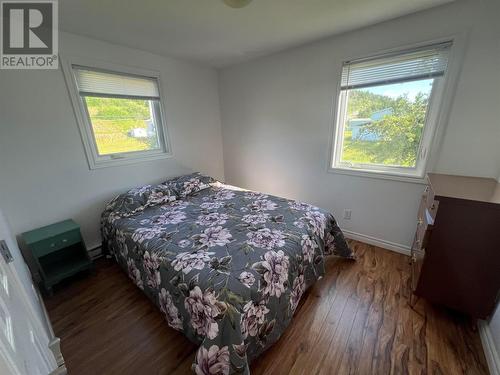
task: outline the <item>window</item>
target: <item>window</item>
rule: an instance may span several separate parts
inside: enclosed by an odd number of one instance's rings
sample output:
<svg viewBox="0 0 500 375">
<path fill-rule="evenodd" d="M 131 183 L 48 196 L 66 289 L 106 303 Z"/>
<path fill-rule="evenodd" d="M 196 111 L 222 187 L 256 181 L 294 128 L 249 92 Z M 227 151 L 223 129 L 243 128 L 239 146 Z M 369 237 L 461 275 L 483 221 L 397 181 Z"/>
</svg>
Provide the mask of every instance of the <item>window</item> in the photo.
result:
<svg viewBox="0 0 500 375">
<path fill-rule="evenodd" d="M 70 64 L 72 86 L 75 92 L 76 109 L 83 141 L 91 168 L 128 163 L 132 161 L 157 159 L 169 155 L 168 144 L 163 120 L 159 86 L 157 77 L 117 72 L 91 67 Z"/>
<path fill-rule="evenodd" d="M 447 67 L 451 42 L 447 42 L 375 57 L 345 62 L 343 65 L 338 107 L 332 166 L 336 169 L 363 171 L 411 177 L 423 177 L 429 150 L 437 121 L 437 115 L 444 85 L 443 82 Z"/>
</svg>

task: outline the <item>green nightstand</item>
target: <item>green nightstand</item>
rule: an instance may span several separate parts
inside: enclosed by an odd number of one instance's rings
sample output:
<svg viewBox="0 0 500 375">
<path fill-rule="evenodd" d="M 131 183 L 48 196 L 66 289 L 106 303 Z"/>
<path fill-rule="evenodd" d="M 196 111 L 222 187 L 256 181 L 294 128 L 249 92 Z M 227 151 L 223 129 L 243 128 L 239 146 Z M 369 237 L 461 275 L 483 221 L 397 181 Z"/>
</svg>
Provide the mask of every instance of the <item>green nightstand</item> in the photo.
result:
<svg viewBox="0 0 500 375">
<path fill-rule="evenodd" d="M 72 220 L 67 220 L 26 232 L 21 235 L 26 245 L 31 252 L 41 277 L 43 286 L 47 292 L 52 293 L 52 287 L 64 279 L 84 270 L 92 269 L 93 265 L 88 254 L 81 234 L 79 225 Z"/>
</svg>

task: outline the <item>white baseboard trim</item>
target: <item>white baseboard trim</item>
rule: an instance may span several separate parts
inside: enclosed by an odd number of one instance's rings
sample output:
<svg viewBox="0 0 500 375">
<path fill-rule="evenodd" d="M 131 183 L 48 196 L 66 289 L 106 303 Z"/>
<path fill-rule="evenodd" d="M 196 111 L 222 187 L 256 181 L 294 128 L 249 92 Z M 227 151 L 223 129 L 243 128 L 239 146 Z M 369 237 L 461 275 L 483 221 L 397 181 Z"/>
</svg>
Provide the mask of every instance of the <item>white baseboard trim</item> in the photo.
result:
<svg viewBox="0 0 500 375">
<path fill-rule="evenodd" d="M 55 337 L 48 343 L 49 348 L 52 352 L 53 353 L 56 360 L 56 362 L 59 367 L 64 366 L 65 361 L 61 351 L 60 344 L 60 338 L 56 337 Z"/>
<path fill-rule="evenodd" d="M 411 250 L 409 246 L 404 245 L 384 240 L 370 236 L 355 232 L 349 230 L 341 229 L 345 236 L 345 237 L 379 247 L 399 253 L 404 255 L 411 256 Z"/>
<path fill-rule="evenodd" d="M 498 349 L 495 345 L 495 343 L 493 340 L 490 328 L 487 321 L 482 320 L 478 321 L 479 332 L 483 348 L 491 375 L 500 375 L 500 355 Z"/>
<path fill-rule="evenodd" d="M 63 365 L 59 367 L 50 373 L 49 375 L 67 375 L 67 369 L 65 365 L 63 363 Z"/>
</svg>

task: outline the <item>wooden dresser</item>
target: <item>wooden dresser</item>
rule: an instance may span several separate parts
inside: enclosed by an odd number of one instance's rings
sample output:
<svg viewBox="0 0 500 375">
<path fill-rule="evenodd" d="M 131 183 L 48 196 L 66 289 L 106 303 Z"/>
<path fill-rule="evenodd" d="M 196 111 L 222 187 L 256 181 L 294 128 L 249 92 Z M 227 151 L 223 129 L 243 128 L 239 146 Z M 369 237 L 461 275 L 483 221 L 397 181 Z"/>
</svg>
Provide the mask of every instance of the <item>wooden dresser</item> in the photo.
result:
<svg viewBox="0 0 500 375">
<path fill-rule="evenodd" d="M 492 179 L 435 174 L 428 174 L 428 183 L 422 196 L 417 221 L 417 227 L 412 249 L 412 287 L 415 295 L 462 312 L 476 318 L 485 318 L 493 313 L 500 291 L 500 185 L 496 180 Z"/>
</svg>

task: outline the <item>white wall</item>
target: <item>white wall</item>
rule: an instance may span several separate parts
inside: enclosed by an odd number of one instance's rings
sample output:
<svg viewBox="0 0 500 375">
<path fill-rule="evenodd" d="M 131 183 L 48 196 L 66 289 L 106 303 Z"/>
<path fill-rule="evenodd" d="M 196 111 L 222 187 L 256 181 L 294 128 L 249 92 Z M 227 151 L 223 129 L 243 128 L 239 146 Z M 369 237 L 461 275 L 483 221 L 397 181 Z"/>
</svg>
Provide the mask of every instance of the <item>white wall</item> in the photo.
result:
<svg viewBox="0 0 500 375">
<path fill-rule="evenodd" d="M 489 323 L 489 326 L 493 341 L 494 345 L 493 351 L 494 350 L 496 349 L 496 355 L 497 353 L 496 360 L 496 364 L 498 368 L 498 371 L 500 371 L 500 361 L 499 363 L 500 357 L 500 306 L 497 306 L 497 309 L 495 313 L 491 319 Z"/>
<path fill-rule="evenodd" d="M 226 182 L 310 202 L 333 211 L 343 228 L 407 248 L 410 244 L 414 233 L 416 212 L 423 186 L 418 184 L 330 173 L 326 171 L 329 158 L 329 138 L 332 121 L 332 101 L 335 96 L 343 60 L 357 56 L 369 55 L 383 50 L 457 34 L 465 35 L 467 40 L 464 60 L 444 139 L 435 157 L 435 171 L 446 173 L 493 177 L 498 178 L 500 171 L 500 123 L 497 109 L 500 103 L 500 38 L 499 27 L 495 28 L 498 3 L 494 0 L 460 0 L 455 3 L 338 36 L 224 69 L 218 73 L 220 90 Z M 352 220 L 348 221 L 342 219 L 343 208 L 352 208 Z"/>
<path fill-rule="evenodd" d="M 479 331 L 484 351 L 490 372 L 491 375 L 500 375 L 500 305 L 497 305 L 496 311 L 488 321 L 479 321 Z"/>
<path fill-rule="evenodd" d="M 131 187 L 163 180 L 168 176 L 172 177 L 195 169 L 223 179 L 222 146 L 216 71 L 188 63 L 61 32 L 60 39 L 60 55 L 79 55 L 160 72 L 165 96 L 166 120 L 169 131 L 173 153 L 172 158 L 124 166 L 89 170 L 86 158 L 62 71 L 21 71 L 0 70 L 0 205 L 12 226 L 14 234 L 67 218 L 73 218 L 81 225 L 88 249 L 100 244 L 99 226 L 100 214 L 107 200 Z"/>
</svg>

